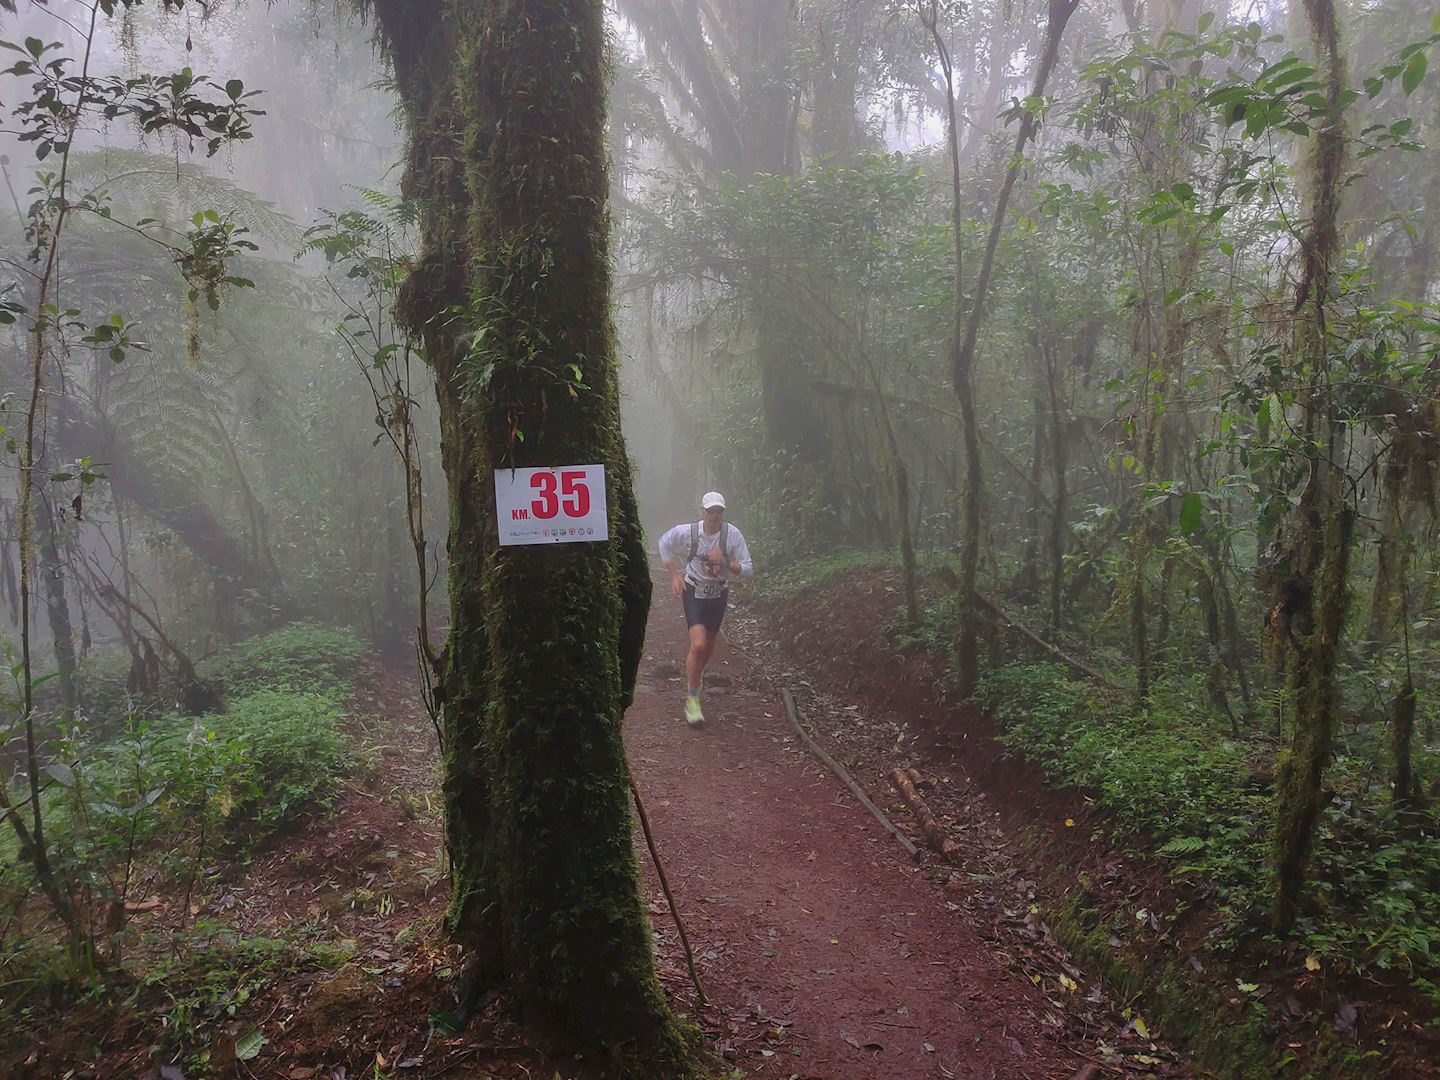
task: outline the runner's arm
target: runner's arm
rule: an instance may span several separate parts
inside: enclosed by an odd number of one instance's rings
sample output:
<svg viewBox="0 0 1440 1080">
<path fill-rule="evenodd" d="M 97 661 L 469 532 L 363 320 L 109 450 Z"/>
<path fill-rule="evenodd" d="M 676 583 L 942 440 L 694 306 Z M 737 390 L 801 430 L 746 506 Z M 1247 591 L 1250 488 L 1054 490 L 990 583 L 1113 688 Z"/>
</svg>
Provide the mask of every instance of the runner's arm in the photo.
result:
<svg viewBox="0 0 1440 1080">
<path fill-rule="evenodd" d="M 733 530 L 734 547 L 731 552 L 731 560 L 729 570 L 743 578 L 753 576 L 754 571 L 748 545 L 738 528 Z"/>
<path fill-rule="evenodd" d="M 688 545 L 688 526 L 680 525 L 674 527 L 663 534 L 658 543 L 658 551 L 662 562 L 670 573 L 672 594 L 679 598 L 683 590 L 683 561 Z"/>
</svg>

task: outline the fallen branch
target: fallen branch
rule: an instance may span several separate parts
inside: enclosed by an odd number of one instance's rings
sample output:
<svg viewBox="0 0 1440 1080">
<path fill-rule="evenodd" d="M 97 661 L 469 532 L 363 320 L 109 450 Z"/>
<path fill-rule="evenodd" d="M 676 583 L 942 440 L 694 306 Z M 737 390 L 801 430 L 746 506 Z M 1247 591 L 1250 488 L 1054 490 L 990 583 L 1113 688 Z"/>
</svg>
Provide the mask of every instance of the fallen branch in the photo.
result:
<svg viewBox="0 0 1440 1080">
<path fill-rule="evenodd" d="M 949 836 L 932 813 L 916 788 L 911 776 L 896 766 L 891 772 L 890 779 L 915 817 L 930 847 L 946 860 L 953 860 L 958 854 L 958 846 Z"/>
<path fill-rule="evenodd" d="M 1119 691 L 1123 689 L 1095 669 L 1043 639 L 1008 612 L 1001 604 L 983 595 L 977 594 L 977 599 L 982 606 L 986 607 L 1029 640 L 1046 652 L 1085 676 L 1112 690 Z"/>
<path fill-rule="evenodd" d="M 921 856 L 920 850 L 868 796 L 849 772 L 814 742 L 801 725 L 793 696 L 788 688 L 782 688 L 781 692 L 787 715 L 791 725 L 809 750 L 841 779 L 862 804 L 895 838 L 913 859 L 918 861 Z"/>
</svg>

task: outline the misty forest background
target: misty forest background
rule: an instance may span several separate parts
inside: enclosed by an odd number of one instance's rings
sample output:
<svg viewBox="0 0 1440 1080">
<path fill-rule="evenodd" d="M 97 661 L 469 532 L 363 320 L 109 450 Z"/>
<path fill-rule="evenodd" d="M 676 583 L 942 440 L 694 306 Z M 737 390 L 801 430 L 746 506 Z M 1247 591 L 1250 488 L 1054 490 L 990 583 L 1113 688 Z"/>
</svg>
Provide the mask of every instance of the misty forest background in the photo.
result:
<svg viewBox="0 0 1440 1080">
<path fill-rule="evenodd" d="M 1440 1011 L 1440 552 L 1435 533 L 1440 441 L 1440 19 L 1426 0 L 1068 3 L 1063 0 L 614 0 L 606 5 L 611 263 L 625 434 L 646 535 L 691 516 L 698 492 L 720 487 L 757 556 L 762 592 L 784 598 L 878 571 L 901 583 L 875 634 L 947 658 L 947 690 L 996 714 L 1009 752 L 1092 794 L 1118 837 L 1136 839 L 1212 912 L 1206 955 L 1255 955 L 1357 978 Z M 401 178 L 409 140 L 374 21 L 325 5 L 51 3 L 0 13 L 5 111 L 0 229 L 0 634 L 6 651 L 0 899 L 0 994 L 5 1010 L 32 1008 L 56 986 L 103 982 L 138 949 L 127 917 L 160 891 L 200 891 L 216 857 L 238 858 L 332 789 L 353 754 L 339 727 L 360 660 L 374 654 L 428 671 L 445 634 L 448 515 L 434 381 L 424 338 L 392 317 L 432 217 Z M 484 400 L 494 373 L 483 321 L 457 340 L 469 395 Z M 574 396 L 587 388 L 580 368 L 548 373 Z"/>
</svg>

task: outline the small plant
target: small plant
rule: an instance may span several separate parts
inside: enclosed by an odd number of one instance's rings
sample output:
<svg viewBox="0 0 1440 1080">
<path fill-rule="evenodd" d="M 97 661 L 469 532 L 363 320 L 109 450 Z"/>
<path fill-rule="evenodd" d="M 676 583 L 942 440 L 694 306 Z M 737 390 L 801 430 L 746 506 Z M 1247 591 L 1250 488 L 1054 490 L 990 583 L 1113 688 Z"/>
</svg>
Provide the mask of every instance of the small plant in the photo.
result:
<svg viewBox="0 0 1440 1080">
<path fill-rule="evenodd" d="M 80 946 L 53 957 L 33 920 L 25 918 L 37 886 L 8 831 L 0 836 L 0 983 L 8 984 L 5 1006 L 11 1008 L 44 983 L 86 981 L 99 963 L 111 967 L 120 963 L 130 916 L 163 890 L 179 895 L 177 930 L 185 926 L 203 866 L 222 850 L 234 861 L 306 809 L 329 804 L 337 776 L 354 764 L 339 727 L 341 713 L 334 697 L 266 689 L 234 701 L 228 713 L 200 717 L 130 718 L 118 738 L 89 746 L 73 731 L 60 743 L 58 755 L 46 765 L 41 797 L 51 864 L 79 924 L 73 929 Z"/>
</svg>

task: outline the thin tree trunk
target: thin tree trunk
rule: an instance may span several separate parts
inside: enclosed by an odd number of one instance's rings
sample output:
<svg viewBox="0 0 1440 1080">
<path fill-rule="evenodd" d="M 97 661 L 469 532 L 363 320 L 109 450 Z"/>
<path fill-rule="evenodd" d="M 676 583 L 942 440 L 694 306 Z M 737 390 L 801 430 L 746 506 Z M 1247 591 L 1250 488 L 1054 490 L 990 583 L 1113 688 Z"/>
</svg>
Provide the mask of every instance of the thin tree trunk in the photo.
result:
<svg viewBox="0 0 1440 1080">
<path fill-rule="evenodd" d="M 1393 704 L 1392 721 L 1392 733 L 1393 781 L 1392 796 L 1395 806 L 1400 809 L 1409 809 L 1413 807 L 1417 793 L 1413 774 L 1412 757 L 1416 712 L 1416 694 L 1413 678 L 1407 667 L 1405 680 Z"/>
<path fill-rule="evenodd" d="M 74 631 L 66 589 L 66 573 L 60 553 L 57 519 L 50 499 L 42 494 L 37 501 L 39 571 L 43 582 L 47 615 L 56 661 L 56 680 L 60 692 L 62 716 L 67 720 L 74 716 L 77 703 L 76 673 L 77 665 Z"/>
<path fill-rule="evenodd" d="M 897 515 L 900 528 L 900 544 L 907 623 L 912 630 L 920 625 L 920 615 L 918 605 L 916 577 L 916 560 L 910 522 L 910 495 L 908 473 L 904 462 L 897 459 L 895 469 L 895 478 L 897 501 Z"/>
<path fill-rule="evenodd" d="M 1011 193 L 1023 162 L 1023 154 L 1038 125 L 1037 114 L 1028 108 L 1022 116 L 1014 150 L 997 199 L 969 314 L 965 318 L 962 248 L 963 223 L 961 208 L 959 142 L 951 58 L 939 31 L 936 7 L 931 5 L 926 24 L 941 56 L 947 87 L 950 155 L 952 170 L 952 225 L 954 232 L 955 307 L 950 347 L 952 385 L 960 404 L 966 462 L 960 549 L 960 636 L 957 645 L 957 689 L 964 697 L 973 694 L 979 681 L 977 584 L 984 499 L 980 438 L 975 403 L 973 368 L 979 331 L 983 318 L 997 250 Z M 1035 74 L 1031 100 L 1040 101 L 1056 61 L 1064 29 L 1080 0 L 1050 0 L 1044 50 Z"/>
</svg>

